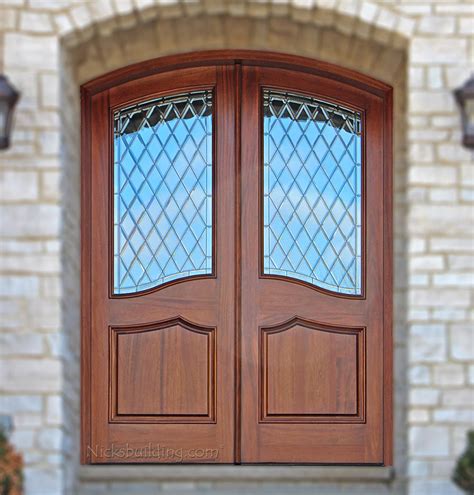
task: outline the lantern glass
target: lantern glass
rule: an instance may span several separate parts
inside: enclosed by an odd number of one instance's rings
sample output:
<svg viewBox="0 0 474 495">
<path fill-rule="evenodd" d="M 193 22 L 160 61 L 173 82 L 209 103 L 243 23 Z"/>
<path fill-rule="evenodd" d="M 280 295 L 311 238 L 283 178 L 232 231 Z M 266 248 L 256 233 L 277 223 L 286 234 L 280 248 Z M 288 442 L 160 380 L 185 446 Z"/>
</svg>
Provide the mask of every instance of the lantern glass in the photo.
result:
<svg viewBox="0 0 474 495">
<path fill-rule="evenodd" d="M 454 91 L 454 94 L 460 109 L 463 135 L 463 145 L 469 148 L 474 148 L 474 74 L 470 79 L 466 81 L 464 85 Z"/>
<path fill-rule="evenodd" d="M 464 110 L 465 114 L 466 129 L 466 133 L 470 135 L 474 135 L 474 96 L 465 100 L 465 106 Z"/>
<path fill-rule="evenodd" d="M 4 141 L 7 137 L 7 124 L 8 106 L 7 102 L 3 101 L 0 101 L 0 142 Z"/>
<path fill-rule="evenodd" d="M 14 108 L 19 96 L 19 94 L 9 82 L 5 76 L 0 75 L 0 149 L 8 148 L 9 144 L 12 122 L 12 117 Z"/>
</svg>

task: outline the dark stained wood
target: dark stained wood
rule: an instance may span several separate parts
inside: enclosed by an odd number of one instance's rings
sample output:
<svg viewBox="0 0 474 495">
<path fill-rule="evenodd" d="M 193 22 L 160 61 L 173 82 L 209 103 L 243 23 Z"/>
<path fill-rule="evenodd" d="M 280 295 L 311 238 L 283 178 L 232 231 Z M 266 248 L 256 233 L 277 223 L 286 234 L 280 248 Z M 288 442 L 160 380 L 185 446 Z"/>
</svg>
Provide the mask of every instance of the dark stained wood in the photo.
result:
<svg viewBox="0 0 474 495">
<path fill-rule="evenodd" d="M 176 422 L 180 420 L 184 423 L 192 421 L 214 422 L 216 401 L 215 392 L 215 328 L 206 328 L 192 325 L 178 318 L 156 324 L 132 328 L 116 327 L 111 329 L 110 355 L 112 383 L 111 398 L 111 421 L 120 422 Z"/>
<path fill-rule="evenodd" d="M 384 283 L 384 216 L 391 213 L 384 210 L 384 99 L 352 85 L 310 74 L 271 67 L 243 67 L 242 112 L 246 122 L 242 127 L 242 247 L 242 410 L 246 412 L 242 420 L 242 462 L 337 463 L 384 464 L 384 421 L 384 352 L 384 297 L 391 297 Z M 292 91 L 331 101 L 362 112 L 366 134 L 364 146 L 363 182 L 364 293 L 359 297 L 339 295 L 282 277 L 263 275 L 261 269 L 262 247 L 261 237 L 262 221 L 261 202 L 262 132 L 254 132 L 261 127 L 262 87 Z M 355 402 L 361 411 L 355 421 L 346 418 L 333 406 L 335 396 L 347 393 L 346 385 L 334 378 L 326 380 L 323 392 L 326 398 L 324 422 L 315 415 L 310 421 L 298 420 L 312 407 L 324 411 L 313 395 L 310 403 L 301 367 L 306 366 L 310 375 L 313 371 L 312 358 L 326 364 L 338 356 L 333 348 L 342 346 L 338 332 L 328 332 L 320 349 L 307 332 L 289 333 L 284 341 L 281 337 L 281 350 L 274 342 L 273 357 L 278 356 L 283 371 L 277 372 L 279 393 L 254 387 L 262 373 L 268 373 L 270 355 L 263 356 L 258 342 L 267 339 L 268 347 L 273 336 L 262 336 L 262 328 L 276 327 L 295 318 L 317 322 L 337 328 L 359 327 L 364 329 L 365 349 L 361 352 L 350 351 L 350 343 L 344 351 L 348 367 L 361 370 L 359 396 Z M 291 421 L 284 421 L 279 417 L 273 420 L 268 406 L 291 414 Z M 355 400 L 348 398 L 347 411 L 353 410 Z M 327 365 L 328 373 L 337 373 L 333 366 Z M 295 402 L 284 405 L 285 398 Z M 328 411 L 332 408 L 334 413 L 332 420 Z M 273 392 L 274 398 L 265 396 Z"/>
<path fill-rule="evenodd" d="M 383 327 L 384 341 L 383 345 L 384 373 L 384 465 L 393 465 L 393 357 L 394 353 L 393 344 L 393 91 L 391 87 L 384 94 L 384 109 L 383 134 L 384 138 L 383 149 L 383 194 L 384 208 L 383 213 L 384 231 L 383 238 L 384 262 L 383 283 L 384 303 L 383 312 L 384 316 Z"/>
<path fill-rule="evenodd" d="M 82 463 L 177 462 L 175 457 L 110 458 L 105 452 L 108 447 L 127 443 L 138 448 L 152 442 L 171 449 L 218 449 L 218 457 L 184 459 L 178 462 L 392 464 L 392 331 L 392 92 L 389 86 L 356 72 L 305 58 L 272 53 L 236 50 L 213 51 L 165 57 L 120 69 L 82 86 L 81 260 L 82 311 L 81 406 Z M 355 109 L 364 114 L 364 240 L 363 249 L 364 293 L 359 297 L 340 295 L 295 280 L 261 275 L 261 179 L 260 95 L 262 86 L 301 92 Z M 212 276 L 184 278 L 137 294 L 114 296 L 111 292 L 112 242 L 112 162 L 111 121 L 112 109 L 152 97 L 203 88 L 215 88 L 214 139 L 215 264 Z M 188 363 L 193 363 L 194 373 L 190 374 Z M 152 357 L 166 355 L 160 362 Z"/>
<path fill-rule="evenodd" d="M 296 318 L 282 325 L 260 328 L 261 344 L 260 348 L 261 376 L 260 388 L 261 400 L 261 421 L 273 421 L 278 417 L 280 421 L 309 422 L 325 421 L 330 422 L 364 421 L 364 389 L 365 379 L 364 374 L 365 328 L 345 329 L 320 325 L 314 322 Z"/>
<path fill-rule="evenodd" d="M 391 87 L 380 81 L 359 72 L 329 63 L 300 56 L 277 53 L 269 51 L 247 50 L 209 50 L 168 56 L 137 63 L 116 70 L 85 83 L 83 87 L 92 94 L 111 88 L 123 83 L 151 75 L 187 67 L 225 65 L 232 65 L 237 62 L 243 65 L 250 65 L 276 67 L 293 70 L 297 68 L 299 72 L 308 72 L 332 80 L 344 82 L 369 92 L 383 97 Z"/>
<path fill-rule="evenodd" d="M 90 136 L 91 124 L 91 98 L 87 91 L 81 87 L 81 463 L 87 463 L 91 461 L 86 447 L 90 437 L 90 426 L 91 418 L 90 414 L 91 394 L 90 372 L 91 350 L 90 346 L 91 336 L 91 247 L 90 243 L 91 217 L 90 193 L 91 189 L 91 143 Z"/>
<path fill-rule="evenodd" d="M 92 220 L 85 230 L 85 246 L 90 242 L 90 251 L 84 253 L 83 266 L 89 275 L 91 323 L 83 328 L 84 339 L 89 339 L 84 348 L 90 358 L 90 386 L 83 389 L 83 398 L 92 419 L 90 432 L 84 430 L 83 446 L 85 450 L 84 461 L 93 463 L 128 462 L 177 462 L 174 456 L 156 458 L 150 452 L 146 456 L 109 458 L 106 448 L 127 444 L 132 448 L 142 449 L 150 443 L 171 449 L 209 449 L 218 451 L 218 456 L 186 458 L 182 462 L 232 462 L 234 458 L 234 370 L 235 336 L 235 191 L 235 131 L 234 70 L 231 66 L 180 70 L 172 74 L 161 74 L 145 80 L 98 93 L 91 97 L 93 118 L 85 140 L 91 142 L 92 159 L 84 162 L 85 176 L 92 174 L 88 194 L 84 198 L 92 212 Z M 189 90 L 191 88 L 214 88 L 216 110 L 214 114 L 215 144 L 214 162 L 215 260 L 215 276 L 185 279 L 133 297 L 110 297 L 112 233 L 111 222 L 112 192 L 111 109 L 137 99 Z M 169 352 L 159 371 L 171 381 L 159 391 L 165 396 L 157 399 L 156 368 L 150 353 Z M 178 319 L 179 325 L 136 334 L 137 328 Z M 120 328 L 115 348 L 111 342 L 110 331 Z M 197 413 L 203 417 L 185 419 L 184 414 Z M 87 445 L 94 447 L 94 455 L 87 456 Z M 200 328 L 213 329 L 203 333 L 195 332 Z M 173 375 L 172 362 L 180 375 Z M 196 366 L 195 373 L 189 372 L 191 366 Z M 114 379 L 119 391 L 114 393 Z"/>
<path fill-rule="evenodd" d="M 241 156 L 241 148 L 240 144 L 241 138 L 241 95 L 242 67 L 238 61 L 235 65 L 235 121 L 235 157 L 234 161 L 235 165 L 235 238 L 236 245 L 235 256 L 235 366 L 235 388 L 234 392 L 235 408 L 234 451 L 234 463 L 240 464 L 241 456 L 241 423 L 242 419 L 241 400 L 241 363 L 242 359 L 241 352 L 241 251 Z"/>
</svg>

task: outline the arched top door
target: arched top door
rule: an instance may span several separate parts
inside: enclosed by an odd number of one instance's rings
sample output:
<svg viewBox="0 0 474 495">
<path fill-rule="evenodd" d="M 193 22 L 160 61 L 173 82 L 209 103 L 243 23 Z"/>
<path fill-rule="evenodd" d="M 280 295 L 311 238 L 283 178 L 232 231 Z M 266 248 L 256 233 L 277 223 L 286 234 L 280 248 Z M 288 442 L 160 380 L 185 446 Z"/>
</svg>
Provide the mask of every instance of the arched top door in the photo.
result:
<svg viewBox="0 0 474 495">
<path fill-rule="evenodd" d="M 146 62 L 105 76 L 83 86 L 82 211 L 83 461 L 90 463 L 233 462 L 390 464 L 391 262 L 390 87 L 356 73 L 306 59 L 266 53 L 228 51 L 177 56 Z M 107 452 L 117 443 L 131 446 L 131 456 L 109 458 Z M 152 449 L 140 456 L 132 454 L 151 444 L 166 446 L 167 454 Z"/>
</svg>

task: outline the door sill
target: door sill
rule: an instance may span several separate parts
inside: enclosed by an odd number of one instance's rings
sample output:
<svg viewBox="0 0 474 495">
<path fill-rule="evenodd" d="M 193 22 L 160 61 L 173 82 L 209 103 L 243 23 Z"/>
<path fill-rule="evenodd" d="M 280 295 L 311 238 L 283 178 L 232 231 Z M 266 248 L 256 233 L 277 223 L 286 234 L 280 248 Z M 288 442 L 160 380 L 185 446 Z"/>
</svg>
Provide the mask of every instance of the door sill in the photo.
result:
<svg viewBox="0 0 474 495">
<path fill-rule="evenodd" d="M 334 481 L 357 482 L 375 481 L 382 482 L 391 482 L 394 478 L 394 467 L 376 466 L 313 466 L 291 465 L 219 465 L 215 464 L 197 465 L 138 465 L 97 465 L 80 466 L 79 473 L 80 480 L 86 482 L 111 481 L 181 481 L 185 480 L 192 481 L 297 481 L 320 481 L 329 482 Z"/>
</svg>

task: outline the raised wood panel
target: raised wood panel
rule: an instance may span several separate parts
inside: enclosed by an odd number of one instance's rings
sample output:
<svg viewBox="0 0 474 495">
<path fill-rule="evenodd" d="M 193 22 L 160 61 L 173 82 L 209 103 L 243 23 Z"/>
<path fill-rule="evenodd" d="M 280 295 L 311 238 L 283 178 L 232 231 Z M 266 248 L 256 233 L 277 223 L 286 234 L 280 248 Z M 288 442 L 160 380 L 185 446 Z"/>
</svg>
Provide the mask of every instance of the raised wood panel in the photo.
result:
<svg viewBox="0 0 474 495">
<path fill-rule="evenodd" d="M 363 411 L 362 402 L 365 387 L 364 366 L 365 368 L 364 340 L 365 336 L 363 328 L 346 328 L 330 327 L 299 318 L 295 318 L 283 324 L 261 329 L 261 402 L 262 420 L 270 421 L 277 420 L 296 422 L 302 421 L 335 420 L 361 420 Z"/>
<path fill-rule="evenodd" d="M 112 408 L 112 421 L 137 421 L 137 416 L 149 421 L 186 422 L 195 420 L 208 422 L 214 420 L 215 402 L 215 355 L 214 328 L 199 327 L 178 318 L 154 325 L 131 328 L 111 328 L 111 342 Z"/>
</svg>

